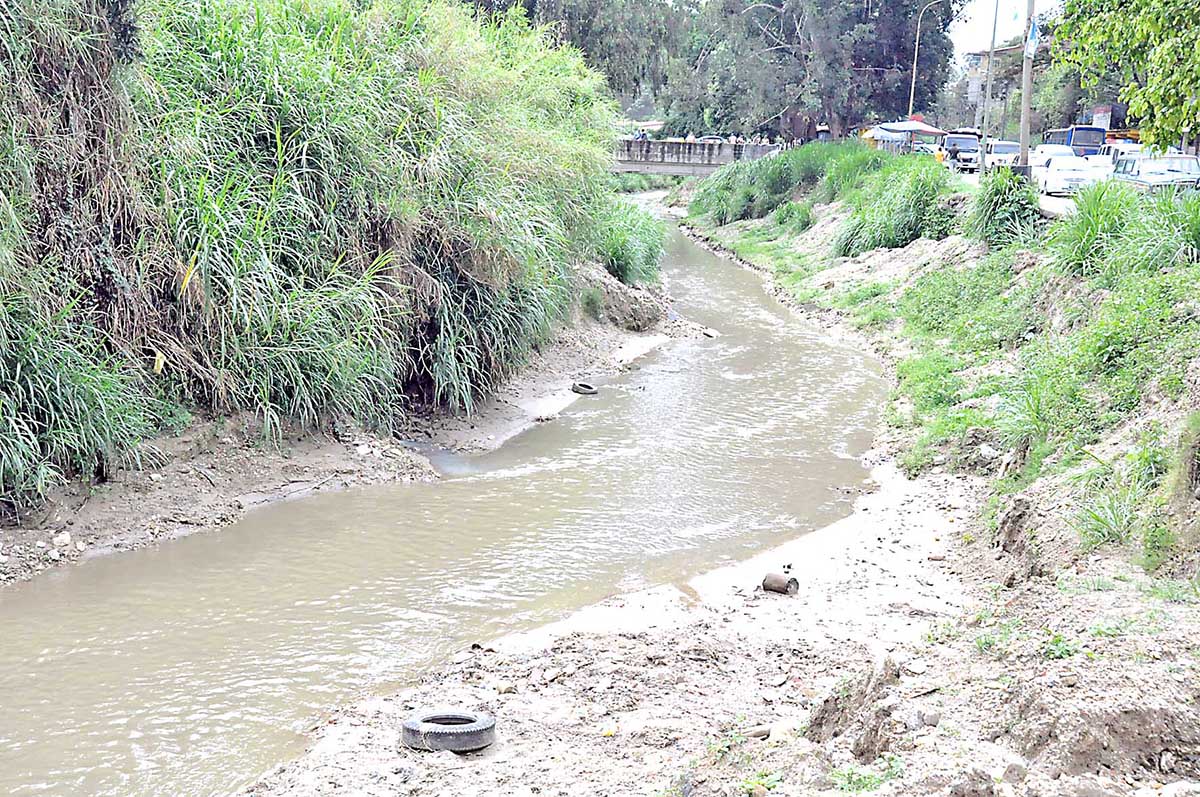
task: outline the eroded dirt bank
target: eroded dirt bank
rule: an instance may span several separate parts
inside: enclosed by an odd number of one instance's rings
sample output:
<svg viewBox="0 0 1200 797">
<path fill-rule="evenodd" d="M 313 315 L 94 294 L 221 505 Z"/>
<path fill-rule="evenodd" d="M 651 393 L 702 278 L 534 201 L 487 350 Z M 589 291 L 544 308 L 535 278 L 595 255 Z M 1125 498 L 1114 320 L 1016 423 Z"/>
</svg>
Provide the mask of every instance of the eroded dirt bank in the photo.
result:
<svg viewBox="0 0 1200 797">
<path fill-rule="evenodd" d="M 406 425 L 392 438 L 337 424 L 319 433 L 292 429 L 277 446 L 266 441 L 255 418 L 247 416 L 196 420 L 180 433 L 157 438 L 142 448 L 140 467 L 122 468 L 102 482 L 75 481 L 59 489 L 37 510 L 0 528 L 0 584 L 18 582 L 63 565 L 230 525 L 258 506 L 324 492 L 385 483 L 436 479 L 436 471 L 410 440 L 451 450 L 478 451 L 494 448 L 533 423 L 552 417 L 576 397 L 570 390 L 571 382 L 583 379 L 601 383 L 670 336 L 696 335 L 699 330 L 682 320 L 667 320 L 668 298 L 659 290 L 629 289 L 597 266 L 579 271 L 580 285 L 600 298 L 598 307 L 556 330 L 552 339 L 532 354 L 530 360 L 469 417 L 418 407 Z"/>
</svg>

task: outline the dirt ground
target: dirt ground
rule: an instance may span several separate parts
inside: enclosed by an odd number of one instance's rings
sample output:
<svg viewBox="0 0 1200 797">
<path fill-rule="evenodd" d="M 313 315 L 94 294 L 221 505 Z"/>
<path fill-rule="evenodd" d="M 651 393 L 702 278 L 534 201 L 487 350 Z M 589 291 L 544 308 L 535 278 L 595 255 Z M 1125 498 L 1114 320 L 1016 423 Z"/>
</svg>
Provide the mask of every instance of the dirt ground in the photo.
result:
<svg viewBox="0 0 1200 797">
<path fill-rule="evenodd" d="M 550 418 L 577 397 L 569 388 L 574 381 L 585 380 L 599 384 L 671 336 L 700 334 L 698 329 L 684 321 L 667 319 L 668 298 L 658 291 L 627 288 L 598 266 L 581 269 L 576 277 L 600 296 L 598 319 L 581 315 L 561 327 L 504 386 L 468 417 L 419 407 L 395 437 L 384 437 L 339 424 L 323 432 L 291 430 L 277 446 L 265 441 L 257 423 L 249 416 L 196 420 L 179 434 L 160 437 L 142 447 L 140 467 L 123 468 L 99 483 L 76 481 L 55 490 L 38 510 L 0 527 L 0 585 L 22 581 L 58 567 L 199 532 L 221 529 L 262 505 L 328 491 L 381 483 L 436 479 L 437 474 L 421 451 L 426 447 L 471 451 L 492 449 L 534 423 Z"/>
<path fill-rule="evenodd" d="M 903 434 L 883 433 L 870 459 L 880 489 L 860 498 L 851 517 L 751 560 L 690 581 L 608 601 L 534 634 L 481 643 L 409 690 L 345 707 L 320 727 L 308 754 L 265 775 L 249 792 L 256 795 L 652 795 L 679 797 L 798 795 L 868 792 L 886 795 L 1003 796 L 1200 795 L 1200 602 L 1189 583 L 1146 574 L 1119 551 L 1082 552 L 1068 541 L 1062 485 L 1038 482 L 999 505 L 995 533 L 984 520 L 988 477 L 1004 466 L 1003 458 L 974 450 L 979 476 L 946 474 L 940 465 L 918 480 L 905 480 L 892 463 Z M 497 718 L 497 743 L 483 752 L 466 755 L 416 753 L 400 746 L 400 723 L 414 708 L 449 704 L 490 713 Z M 836 285 L 869 277 L 906 280 L 933 261 L 978 256 L 961 238 L 843 261 L 821 277 Z M 868 338 L 845 326 L 835 312 L 811 306 L 796 309 L 893 359 L 902 353 L 903 341 L 885 332 Z M 795 597 L 765 593 L 757 586 L 768 571 L 786 571 L 801 584 Z"/>
</svg>

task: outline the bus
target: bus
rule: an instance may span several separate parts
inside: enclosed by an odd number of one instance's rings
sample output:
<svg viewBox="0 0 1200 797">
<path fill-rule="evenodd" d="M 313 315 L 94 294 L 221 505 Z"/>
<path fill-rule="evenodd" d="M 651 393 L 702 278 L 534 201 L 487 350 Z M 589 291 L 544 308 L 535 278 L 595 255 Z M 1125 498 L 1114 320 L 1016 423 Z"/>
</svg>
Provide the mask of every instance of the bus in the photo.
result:
<svg viewBox="0 0 1200 797">
<path fill-rule="evenodd" d="M 1075 125 L 1068 128 L 1048 130 L 1043 135 L 1043 143 L 1070 146 L 1078 156 L 1095 155 L 1106 140 L 1107 130 L 1100 127 Z"/>
</svg>

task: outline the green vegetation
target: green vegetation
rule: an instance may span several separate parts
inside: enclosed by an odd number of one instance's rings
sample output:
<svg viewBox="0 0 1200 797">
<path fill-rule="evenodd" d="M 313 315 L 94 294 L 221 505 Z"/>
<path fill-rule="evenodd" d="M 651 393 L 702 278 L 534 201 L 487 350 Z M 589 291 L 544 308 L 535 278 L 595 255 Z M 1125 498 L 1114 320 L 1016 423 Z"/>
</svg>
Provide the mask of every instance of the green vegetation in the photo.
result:
<svg viewBox="0 0 1200 797">
<path fill-rule="evenodd" d="M 730 225 L 718 234 L 725 246 L 770 269 L 797 300 L 845 310 L 856 327 L 897 329 L 906 337 L 889 424 L 914 430 L 914 443 L 900 458 L 905 471 L 914 475 L 938 463 L 949 467 L 996 468 L 1002 451 L 1008 464 L 990 504 L 993 514 L 1004 496 L 1021 490 L 1046 473 L 1074 474 L 1087 467 L 1088 449 L 1157 402 L 1185 396 L 1188 369 L 1200 347 L 1200 192 L 1140 196 L 1118 183 L 1101 183 L 1077 195 L 1077 212 L 1052 223 L 1041 222 L 1032 190 L 1005 169 L 988 175 L 970 201 L 962 229 L 991 248 L 984 257 L 921 264 L 914 279 L 902 285 L 870 282 L 830 291 L 822 273 L 835 257 L 947 235 L 956 223 L 943 199 L 953 188 L 950 176 L 930 159 L 886 155 L 851 144 L 821 144 L 794 149 L 777 165 L 740 165 L 701 183 L 690 213 L 700 226 L 771 215 L 768 221 Z M 1194 420 L 1170 446 L 1163 430 L 1143 429 L 1144 437 L 1073 490 L 1077 507 L 1072 519 L 1084 549 L 1114 543 L 1137 548 L 1137 560 L 1149 571 L 1160 567 L 1185 541 L 1190 550 L 1200 540 L 1189 507 L 1200 479 L 1200 422 Z M 851 210 L 827 256 L 796 256 L 796 251 L 812 252 L 811 236 L 798 247 L 795 241 L 810 225 L 808 207 L 835 197 Z M 981 459 L 983 443 L 995 452 Z"/>
<path fill-rule="evenodd" d="M 1058 55 L 1068 64 L 1080 70 L 1085 84 L 1102 79 L 1118 65 L 1120 99 L 1129 104 L 1128 114 L 1138 120 L 1144 142 L 1165 145 L 1177 143 L 1181 137 L 1194 135 L 1198 116 L 1195 76 L 1200 73 L 1200 48 L 1196 45 L 1200 25 L 1200 8 L 1190 0 L 1132 0 L 1116 3 L 1105 0 L 1067 0 L 1056 38 L 1060 43 Z"/>
<path fill-rule="evenodd" d="M 664 248 L 666 232 L 662 224 L 631 202 L 619 201 L 610 205 L 602 219 L 602 236 L 599 247 L 601 259 L 608 271 L 623 282 L 633 284 L 653 281 L 658 276 L 658 265 Z"/>
<path fill-rule="evenodd" d="M 815 191 L 815 198 L 826 201 L 842 196 L 859 185 L 867 174 L 881 168 L 888 155 L 872 150 L 856 142 L 826 143 L 822 142 L 788 150 L 774 157 L 736 162 L 722 168 L 700 183 L 689 210 L 693 217 L 719 226 L 743 219 L 764 217 L 802 193 Z"/>
<path fill-rule="evenodd" d="M 953 221 L 953 213 L 938 201 L 950 188 L 950 172 L 929 157 L 892 157 L 848 202 L 854 208 L 851 217 L 840 229 L 833 245 L 835 254 L 842 256 L 853 256 L 872 249 L 902 247 L 921 237 L 940 239 L 949 234 Z M 826 179 L 842 194 L 852 184 L 848 181 L 832 180 L 834 173 L 832 167 Z"/>
<path fill-rule="evenodd" d="M 869 768 L 850 765 L 831 771 L 830 776 L 835 786 L 839 791 L 852 793 L 874 791 L 889 781 L 902 776 L 904 769 L 903 761 L 895 754 L 887 754 L 873 766 Z"/>
<path fill-rule="evenodd" d="M 623 279 L 650 279 L 662 234 L 655 222 L 613 199 L 606 165 L 615 110 L 602 77 L 513 13 L 482 25 L 467 9 L 437 0 L 191 0 L 144 0 L 137 5 L 86 0 L 18 0 L 0 22 L 0 376 L 17 387 L 0 395 L 0 507 L 32 501 L 65 475 L 99 476 L 136 452 L 138 443 L 191 406 L 217 412 L 252 411 L 272 437 L 288 422 L 313 427 L 340 415 L 383 430 L 393 425 L 410 397 L 468 411 L 527 355 L 574 300 L 569 273 L 582 260 L 602 260 Z"/>
<path fill-rule="evenodd" d="M 612 189 L 618 193 L 634 193 L 650 191 L 674 189 L 684 181 L 683 177 L 669 175 L 647 174 L 635 172 L 614 173 L 611 177 Z"/>
<path fill-rule="evenodd" d="M 1040 217 L 1038 194 L 1030 182 L 1017 176 L 1009 169 L 996 169 L 985 174 L 981 180 L 978 192 L 974 196 L 966 222 L 968 233 L 994 247 L 1002 246 L 1027 237 Z"/>
</svg>

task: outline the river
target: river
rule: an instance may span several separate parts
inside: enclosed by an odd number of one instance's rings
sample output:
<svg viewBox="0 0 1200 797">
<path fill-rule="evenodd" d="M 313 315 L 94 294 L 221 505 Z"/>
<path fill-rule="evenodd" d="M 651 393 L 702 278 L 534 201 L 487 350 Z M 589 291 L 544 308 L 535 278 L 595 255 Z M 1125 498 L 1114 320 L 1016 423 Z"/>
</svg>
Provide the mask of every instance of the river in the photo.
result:
<svg viewBox="0 0 1200 797">
<path fill-rule="evenodd" d="M 365 691 L 390 689 L 439 664 L 467 643 L 553 621 L 611 594 L 685 578 L 792 538 L 848 514 L 853 492 L 867 477 L 860 461 L 877 423 L 886 390 L 877 362 L 802 321 L 766 293 L 759 278 L 672 232 L 663 272 L 679 314 L 722 331 L 721 338 L 672 340 L 595 396 L 579 400 L 554 421 L 537 425 L 490 454 L 439 459 L 449 474 L 438 483 L 380 487 L 315 497 L 259 509 L 228 529 L 92 560 L 0 591 L 0 793 L 12 795 L 218 795 L 239 791 L 265 769 L 303 750 L 305 729 L 327 711 Z"/>
</svg>

